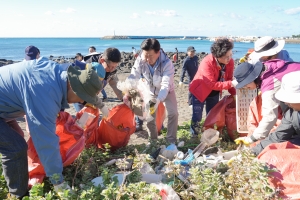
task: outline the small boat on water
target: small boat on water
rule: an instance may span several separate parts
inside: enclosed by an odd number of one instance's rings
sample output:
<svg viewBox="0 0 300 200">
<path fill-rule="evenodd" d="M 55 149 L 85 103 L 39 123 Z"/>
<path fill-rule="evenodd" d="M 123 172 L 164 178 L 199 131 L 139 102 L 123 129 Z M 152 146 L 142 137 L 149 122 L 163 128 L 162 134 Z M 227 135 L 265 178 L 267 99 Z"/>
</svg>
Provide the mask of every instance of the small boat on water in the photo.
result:
<svg viewBox="0 0 300 200">
<path fill-rule="evenodd" d="M 179 39 L 184 40 L 186 39 L 186 36 L 185 35 L 184 37 Z"/>
</svg>

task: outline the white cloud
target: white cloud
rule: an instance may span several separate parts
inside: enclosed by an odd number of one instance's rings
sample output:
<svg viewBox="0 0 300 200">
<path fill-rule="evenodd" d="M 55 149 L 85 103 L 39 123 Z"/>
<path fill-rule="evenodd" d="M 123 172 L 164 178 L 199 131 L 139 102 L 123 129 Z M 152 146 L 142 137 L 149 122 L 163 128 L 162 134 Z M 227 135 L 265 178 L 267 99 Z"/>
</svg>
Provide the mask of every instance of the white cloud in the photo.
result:
<svg viewBox="0 0 300 200">
<path fill-rule="evenodd" d="M 51 11 L 47 11 L 43 14 L 48 15 L 53 15 L 55 14 Z"/>
<path fill-rule="evenodd" d="M 300 13 L 300 7 L 296 7 L 298 8 L 293 8 L 285 10 L 285 13 L 289 15 L 297 14 Z"/>
<path fill-rule="evenodd" d="M 177 17 L 179 16 L 175 10 L 158 10 L 156 11 L 146 11 L 145 13 L 149 15 L 163 16 L 170 17 Z"/>
<path fill-rule="evenodd" d="M 158 22 L 157 27 L 163 27 L 165 25 L 161 23 L 159 23 Z"/>
<path fill-rule="evenodd" d="M 231 18 L 236 19 L 242 19 L 244 18 L 240 15 L 234 14 L 236 13 L 231 13 L 230 16 Z"/>
<path fill-rule="evenodd" d="M 225 27 L 226 25 L 222 23 L 221 22 L 220 27 Z"/>
<path fill-rule="evenodd" d="M 72 8 L 68 8 L 64 10 L 60 10 L 61 13 L 69 13 L 67 14 L 72 13 L 76 12 L 76 10 Z"/>
<path fill-rule="evenodd" d="M 140 18 L 140 15 L 137 13 L 133 13 L 131 17 L 129 17 L 133 19 Z"/>
<path fill-rule="evenodd" d="M 22 14 L 18 14 L 18 17 L 24 17 L 24 15 Z"/>
</svg>

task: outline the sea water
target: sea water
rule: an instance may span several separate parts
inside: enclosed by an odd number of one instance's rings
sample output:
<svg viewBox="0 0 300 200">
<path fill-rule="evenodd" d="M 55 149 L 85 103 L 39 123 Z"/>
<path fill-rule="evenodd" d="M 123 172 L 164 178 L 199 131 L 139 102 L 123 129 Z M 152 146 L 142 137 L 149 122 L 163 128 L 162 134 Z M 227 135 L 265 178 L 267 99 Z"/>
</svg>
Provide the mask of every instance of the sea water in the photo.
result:
<svg viewBox="0 0 300 200">
<path fill-rule="evenodd" d="M 55 57 L 62 56 L 69 58 L 74 57 L 76 53 L 80 53 L 84 55 L 88 55 L 88 49 L 91 45 L 96 47 L 97 52 L 102 52 L 109 47 L 115 47 L 124 52 L 132 52 L 132 47 L 138 50 L 143 39 L 134 39 L 112 40 L 105 40 L 98 38 L 0 38 L 0 59 L 5 59 L 9 60 L 20 61 L 24 59 L 24 51 L 27 46 L 33 45 L 39 48 L 42 56 L 48 57 L 51 55 Z M 194 40 L 188 39 L 184 40 L 164 39 L 158 40 L 165 52 L 175 52 L 175 48 L 177 48 L 179 52 L 186 52 L 188 46 L 194 46 L 197 52 L 203 52 L 210 53 L 210 48 L 213 42 L 206 40 Z M 248 43 L 234 42 L 233 58 L 237 59 L 241 57 L 246 53 L 248 49 L 254 47 L 254 43 Z M 300 61 L 300 44 L 285 44 L 285 48 L 289 53 L 291 58 L 295 61 Z"/>
</svg>

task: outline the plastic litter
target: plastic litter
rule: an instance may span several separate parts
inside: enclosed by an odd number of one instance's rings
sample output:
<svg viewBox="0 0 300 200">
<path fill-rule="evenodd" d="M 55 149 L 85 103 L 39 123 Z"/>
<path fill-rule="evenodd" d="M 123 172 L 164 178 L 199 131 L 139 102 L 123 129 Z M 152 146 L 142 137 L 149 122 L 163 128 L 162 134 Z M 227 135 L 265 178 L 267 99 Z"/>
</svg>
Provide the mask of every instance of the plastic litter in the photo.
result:
<svg viewBox="0 0 300 200">
<path fill-rule="evenodd" d="M 189 149 L 188 152 L 188 156 L 183 160 L 175 160 L 174 163 L 176 164 L 187 165 L 191 163 L 195 158 L 193 154 L 193 151 Z"/>
<path fill-rule="evenodd" d="M 218 141 L 219 137 L 219 133 L 220 135 L 219 131 L 218 131 L 214 129 L 208 129 L 204 131 L 201 137 L 201 142 L 203 142 L 207 144 L 209 146 L 210 146 Z"/>
<path fill-rule="evenodd" d="M 80 128 L 85 129 L 91 124 L 93 120 L 96 116 L 92 114 L 87 112 L 83 112 L 83 113 L 79 119 L 75 121 L 77 122 L 76 123 Z"/>
<path fill-rule="evenodd" d="M 162 196 L 162 200 L 180 200 L 180 198 L 176 193 L 171 186 L 161 183 L 156 184 L 154 183 L 150 184 L 153 185 L 160 191 L 161 198 Z"/>
<path fill-rule="evenodd" d="M 181 141 L 176 145 L 179 147 L 183 147 L 185 143 L 183 142 L 185 141 Z"/>
</svg>

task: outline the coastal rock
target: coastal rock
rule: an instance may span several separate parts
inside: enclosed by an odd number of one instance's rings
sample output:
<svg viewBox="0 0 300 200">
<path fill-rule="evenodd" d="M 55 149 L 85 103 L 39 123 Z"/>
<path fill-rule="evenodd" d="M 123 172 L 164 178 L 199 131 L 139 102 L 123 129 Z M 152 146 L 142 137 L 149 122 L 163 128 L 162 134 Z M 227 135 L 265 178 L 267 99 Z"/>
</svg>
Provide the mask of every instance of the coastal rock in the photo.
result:
<svg viewBox="0 0 300 200">
<path fill-rule="evenodd" d="M 121 61 L 119 65 L 119 69 L 117 73 L 130 73 L 135 61 L 135 60 L 134 56 L 132 52 L 121 52 Z M 173 60 L 173 55 L 177 53 L 175 52 L 165 52 L 169 58 L 173 63 L 175 70 L 175 77 L 180 75 L 183 64 L 184 59 L 188 56 L 186 52 L 178 52 L 178 59 L 175 63 Z M 67 58 L 63 56 L 61 56 L 55 57 L 51 55 L 50 54 L 49 59 L 59 63 L 66 63 L 70 62 L 72 63 L 76 60 L 73 58 Z M 3 66 L 17 62 L 17 61 L 8 60 L 4 59 L 0 59 L 0 67 Z M 205 52 L 198 52 L 200 53 L 196 53 L 196 55 L 199 59 L 199 64 L 205 56 L 209 54 Z M 237 58 L 234 62 L 236 67 L 238 64 L 238 59 Z"/>
</svg>

